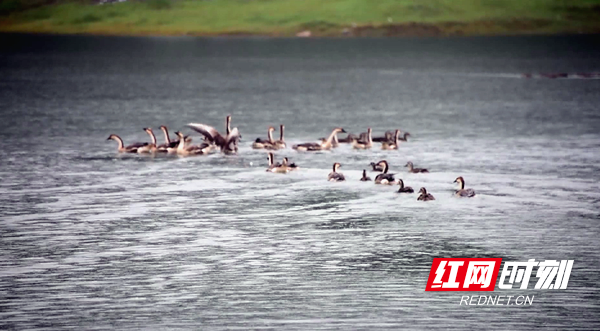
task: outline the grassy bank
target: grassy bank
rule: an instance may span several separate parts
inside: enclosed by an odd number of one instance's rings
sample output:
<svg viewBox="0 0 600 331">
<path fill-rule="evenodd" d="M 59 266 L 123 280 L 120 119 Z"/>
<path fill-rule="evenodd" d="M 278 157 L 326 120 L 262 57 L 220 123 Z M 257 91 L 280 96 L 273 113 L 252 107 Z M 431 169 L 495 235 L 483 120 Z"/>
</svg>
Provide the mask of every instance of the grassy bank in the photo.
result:
<svg viewBox="0 0 600 331">
<path fill-rule="evenodd" d="M 479 35 L 530 33 L 600 33 L 600 0 L 328 0 L 206 0 L 202 1 L 180 0 L 141 0 L 99 5 L 90 1 L 38 0 L 2 0 L 0 4 L 0 32 L 81 33 L 129 35 L 249 35 L 294 36 L 298 31 L 310 30 L 313 36 L 404 36 Z"/>
</svg>

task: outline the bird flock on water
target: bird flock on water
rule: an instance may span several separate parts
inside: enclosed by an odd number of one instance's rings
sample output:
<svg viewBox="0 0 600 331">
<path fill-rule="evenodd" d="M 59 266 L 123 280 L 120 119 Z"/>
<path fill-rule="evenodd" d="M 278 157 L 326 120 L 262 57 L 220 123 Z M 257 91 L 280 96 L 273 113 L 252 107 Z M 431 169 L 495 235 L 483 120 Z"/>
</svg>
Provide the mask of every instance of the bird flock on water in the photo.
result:
<svg viewBox="0 0 600 331">
<path fill-rule="evenodd" d="M 141 142 L 125 145 L 122 139 L 116 134 L 112 134 L 106 139 L 118 141 L 118 152 L 123 153 L 153 154 L 160 153 L 174 154 L 182 156 L 207 155 L 219 151 L 225 154 L 237 154 L 240 140 L 242 136 L 237 128 L 231 129 L 231 116 L 227 116 L 224 135 L 217 131 L 214 127 L 199 123 L 190 123 L 186 126 L 201 134 L 203 139 L 200 144 L 194 145 L 191 138 L 178 131 L 176 140 L 171 140 L 167 127 L 163 125 L 160 128 L 164 135 L 166 141 L 162 144 L 158 144 L 155 134 L 151 128 L 144 128 L 145 132 L 149 134 L 151 142 Z M 402 142 L 407 142 L 410 133 L 399 130 L 388 131 L 382 136 L 373 138 L 371 127 L 365 132 L 356 135 L 349 132 L 345 138 L 338 138 L 338 134 L 347 133 L 343 128 L 339 127 L 334 129 L 327 138 L 321 138 L 316 142 L 309 142 L 293 145 L 292 149 L 301 152 L 307 152 L 331 150 L 344 143 L 349 144 L 355 149 L 369 149 L 374 147 L 374 143 L 379 142 L 382 150 L 397 150 Z M 275 161 L 273 151 L 287 148 L 284 138 L 285 126 L 281 123 L 279 140 L 273 139 L 273 132 L 277 130 L 272 126 L 268 127 L 266 139 L 258 138 L 252 143 L 252 148 L 268 150 L 268 165 L 267 172 L 276 173 L 287 173 L 300 169 L 295 163 L 291 163 L 286 156 L 280 163 Z M 374 179 L 375 184 L 400 186 L 397 193 L 403 193 L 410 194 L 414 193 L 413 187 L 405 186 L 402 179 L 396 179 L 394 173 L 389 173 L 389 164 L 385 159 L 377 162 L 371 162 L 372 171 L 380 172 Z M 460 187 L 453 193 L 458 197 L 472 197 L 476 194 L 473 189 L 465 189 L 465 179 L 461 176 L 454 180 Z M 337 182 L 346 180 L 344 174 L 339 171 L 341 164 L 336 161 L 327 177 L 328 181 Z M 435 200 L 434 196 L 426 191 L 426 187 L 420 187 L 418 201 L 428 201 Z M 405 165 L 409 173 L 430 173 L 427 169 L 414 167 L 413 163 L 409 161 Z M 367 175 L 367 170 L 363 169 L 361 181 L 372 181 Z"/>
</svg>

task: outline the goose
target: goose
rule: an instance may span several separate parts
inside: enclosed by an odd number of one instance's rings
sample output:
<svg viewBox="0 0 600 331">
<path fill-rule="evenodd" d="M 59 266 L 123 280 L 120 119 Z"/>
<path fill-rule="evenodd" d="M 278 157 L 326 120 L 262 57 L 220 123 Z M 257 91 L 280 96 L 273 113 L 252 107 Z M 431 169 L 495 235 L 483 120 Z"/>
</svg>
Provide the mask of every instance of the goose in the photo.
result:
<svg viewBox="0 0 600 331">
<path fill-rule="evenodd" d="M 409 186 L 405 187 L 402 179 L 398 179 L 399 191 L 398 189 L 397 193 L 414 193 L 414 192 L 413 188 Z"/>
<path fill-rule="evenodd" d="M 367 170 L 363 169 L 362 179 L 361 177 L 360 181 L 371 181 L 371 178 L 367 176 L 366 171 Z"/>
<path fill-rule="evenodd" d="M 383 171 L 383 167 L 378 163 L 371 162 L 370 164 L 372 168 L 372 171 L 376 171 L 380 172 Z"/>
<path fill-rule="evenodd" d="M 226 131 L 230 132 L 224 137 L 213 127 L 204 124 L 196 123 L 191 123 L 187 124 L 188 127 L 200 133 L 205 137 L 206 141 L 219 147 L 221 151 L 226 154 L 236 154 L 238 150 L 238 145 L 239 141 L 242 137 L 237 128 L 229 129 L 229 125 L 231 116 L 227 116 L 227 126 Z"/>
<path fill-rule="evenodd" d="M 357 136 L 351 133 L 349 133 L 346 138 L 344 138 L 338 139 L 338 143 L 352 143 L 357 137 Z"/>
<path fill-rule="evenodd" d="M 396 130 L 393 139 L 393 141 L 384 141 L 381 146 L 382 150 L 394 150 L 398 149 L 399 142 L 399 138 L 400 130 Z"/>
<path fill-rule="evenodd" d="M 268 139 L 266 140 L 260 139 L 262 138 L 257 138 L 253 144 L 252 143 L 252 148 L 255 149 L 262 149 L 267 148 L 273 145 L 274 141 L 272 136 L 272 132 L 275 131 L 275 127 L 270 126 L 267 133 Z"/>
<path fill-rule="evenodd" d="M 118 142 L 118 152 L 125 153 L 137 153 L 139 148 L 149 145 L 148 144 L 147 142 L 142 143 L 142 142 L 135 143 L 127 146 L 125 146 L 123 140 L 119 136 L 115 134 L 111 134 L 107 139 L 108 140 L 114 140 Z"/>
<path fill-rule="evenodd" d="M 460 189 L 459 189 L 455 191 L 455 195 L 461 197 L 471 197 L 475 196 L 475 191 L 472 189 L 465 189 L 465 182 L 462 176 L 460 176 L 455 179 L 454 183 L 459 183 Z"/>
<path fill-rule="evenodd" d="M 165 125 L 161 125 L 160 128 L 163 133 L 165 137 L 165 143 L 157 146 L 157 150 L 160 152 L 176 153 L 177 152 L 177 148 L 179 144 L 179 139 L 171 141 L 169 134 L 168 129 Z M 188 136 L 183 137 L 185 138 L 185 143 L 190 143 L 193 139 Z"/>
<path fill-rule="evenodd" d="M 192 155 L 197 155 L 208 154 L 212 150 L 212 146 L 207 143 L 203 143 L 199 145 L 186 146 L 184 135 L 181 132 L 177 131 L 176 134 L 179 138 L 179 144 L 177 148 L 177 154 L 185 156 Z"/>
<path fill-rule="evenodd" d="M 375 184 L 392 185 L 396 183 L 394 176 L 395 175 L 391 173 L 387 173 L 387 172 L 389 168 L 388 164 L 386 160 L 383 160 L 378 163 L 378 165 L 382 166 L 383 169 L 381 174 L 380 174 L 375 177 Z"/>
<path fill-rule="evenodd" d="M 280 124 L 280 139 L 274 142 L 273 146 L 277 149 L 281 149 L 286 148 L 286 144 L 284 140 L 284 132 L 285 126 L 282 124 Z"/>
<path fill-rule="evenodd" d="M 328 181 L 334 181 L 338 182 L 341 181 L 345 181 L 345 178 L 343 174 L 338 172 L 337 172 L 341 166 L 341 164 L 336 162 L 336 163 L 333 164 L 333 172 L 329 173 L 328 177 Z"/>
<path fill-rule="evenodd" d="M 391 131 L 386 131 L 384 135 L 385 136 L 371 138 L 373 142 L 385 142 L 392 141 L 393 139 L 393 132 Z"/>
<path fill-rule="evenodd" d="M 411 135 L 410 134 L 409 132 L 404 132 L 402 137 L 399 137 L 398 140 L 401 141 L 407 142 L 407 140 L 408 142 L 407 137 Z"/>
<path fill-rule="evenodd" d="M 146 145 L 138 149 L 138 153 L 155 153 L 157 150 L 157 143 L 156 138 L 151 128 L 144 128 L 143 130 L 150 135 L 152 143 Z"/>
<path fill-rule="evenodd" d="M 329 150 L 334 146 L 332 146 L 334 139 L 339 132 L 347 132 L 343 128 L 339 127 L 334 129 L 326 141 L 319 143 L 306 143 L 294 145 L 292 148 L 298 151 L 312 151 Z"/>
<path fill-rule="evenodd" d="M 368 128 L 366 135 L 366 137 L 363 133 L 359 139 L 354 139 L 352 143 L 353 148 L 356 149 L 367 149 L 371 148 L 372 144 L 372 129 Z"/>
<path fill-rule="evenodd" d="M 435 200 L 434 196 L 429 193 L 428 194 L 426 190 L 423 186 L 419 191 L 420 195 L 417 200 L 420 201 L 428 201 Z"/>
<path fill-rule="evenodd" d="M 410 161 L 404 166 L 409 168 L 408 171 L 412 173 L 428 173 L 430 172 L 426 169 L 422 168 L 414 168 L 413 163 Z"/>
<path fill-rule="evenodd" d="M 274 161 L 274 157 L 273 153 L 268 153 L 268 156 L 269 166 L 266 170 L 267 172 L 280 173 L 286 173 L 290 171 L 286 164 L 285 157 L 283 163 L 275 163 Z"/>
<path fill-rule="evenodd" d="M 284 157 L 283 160 L 283 164 L 284 164 L 291 170 L 297 170 L 298 168 L 298 166 L 294 163 L 289 163 L 289 161 L 287 157 Z"/>
</svg>

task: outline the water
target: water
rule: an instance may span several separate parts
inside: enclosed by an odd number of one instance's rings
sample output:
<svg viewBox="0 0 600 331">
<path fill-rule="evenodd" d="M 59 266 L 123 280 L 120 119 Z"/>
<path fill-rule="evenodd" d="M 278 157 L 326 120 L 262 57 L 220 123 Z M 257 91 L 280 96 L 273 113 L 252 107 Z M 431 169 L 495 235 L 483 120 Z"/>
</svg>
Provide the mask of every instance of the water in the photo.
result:
<svg viewBox="0 0 600 331">
<path fill-rule="evenodd" d="M 442 329 L 599 328 L 600 204 L 600 79 L 523 79 L 523 72 L 600 72 L 600 45 L 598 36 L 419 39 L 274 40 L 270 39 L 135 38 L 0 35 L 0 135 L 4 145 L 0 152 L 0 327 L 23 329 L 265 329 Z M 501 257 L 507 261 L 575 259 L 569 285 L 566 291 L 496 290 L 495 295 L 535 295 L 532 307 L 459 307 L 461 293 L 423 292 L 433 257 Z M 127 143 L 149 140 L 142 128 L 164 125 L 200 138 L 184 126 L 190 122 L 207 123 L 222 131 L 227 113 L 243 135 L 239 155 L 192 157 L 117 155 L 115 141 L 105 141 L 110 133 L 120 134 Z M 266 153 L 249 148 L 255 137 L 265 137 L 267 126 L 285 124 L 288 145 L 324 137 L 337 125 L 357 134 L 372 126 L 376 135 L 397 127 L 413 134 L 399 151 L 355 151 L 345 145 L 330 152 L 309 154 L 288 149 L 275 153 L 278 159 L 286 155 L 303 169 L 286 175 L 266 173 Z M 437 201 L 417 203 L 415 195 L 398 196 L 394 188 L 359 182 L 362 169 L 381 158 L 389 161 L 391 170 L 416 190 L 424 185 Z M 478 193 L 474 199 L 458 199 L 451 196 L 457 175 Z M 348 181 L 342 184 L 325 181 L 333 162 L 340 162 Z M 407 174 L 404 165 L 409 160 L 432 171 L 428 174 Z"/>
</svg>

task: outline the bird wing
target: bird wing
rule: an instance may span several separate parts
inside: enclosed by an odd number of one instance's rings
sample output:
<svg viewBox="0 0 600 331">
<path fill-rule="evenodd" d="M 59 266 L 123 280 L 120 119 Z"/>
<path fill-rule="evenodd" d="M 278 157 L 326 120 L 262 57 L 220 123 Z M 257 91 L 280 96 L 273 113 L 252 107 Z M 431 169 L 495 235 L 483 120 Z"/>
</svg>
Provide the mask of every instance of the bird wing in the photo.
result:
<svg viewBox="0 0 600 331">
<path fill-rule="evenodd" d="M 195 131 L 200 133 L 206 137 L 209 141 L 218 145 L 222 147 L 225 143 L 225 140 L 217 130 L 213 127 L 204 124 L 196 123 L 189 123 L 187 126 Z"/>
</svg>

